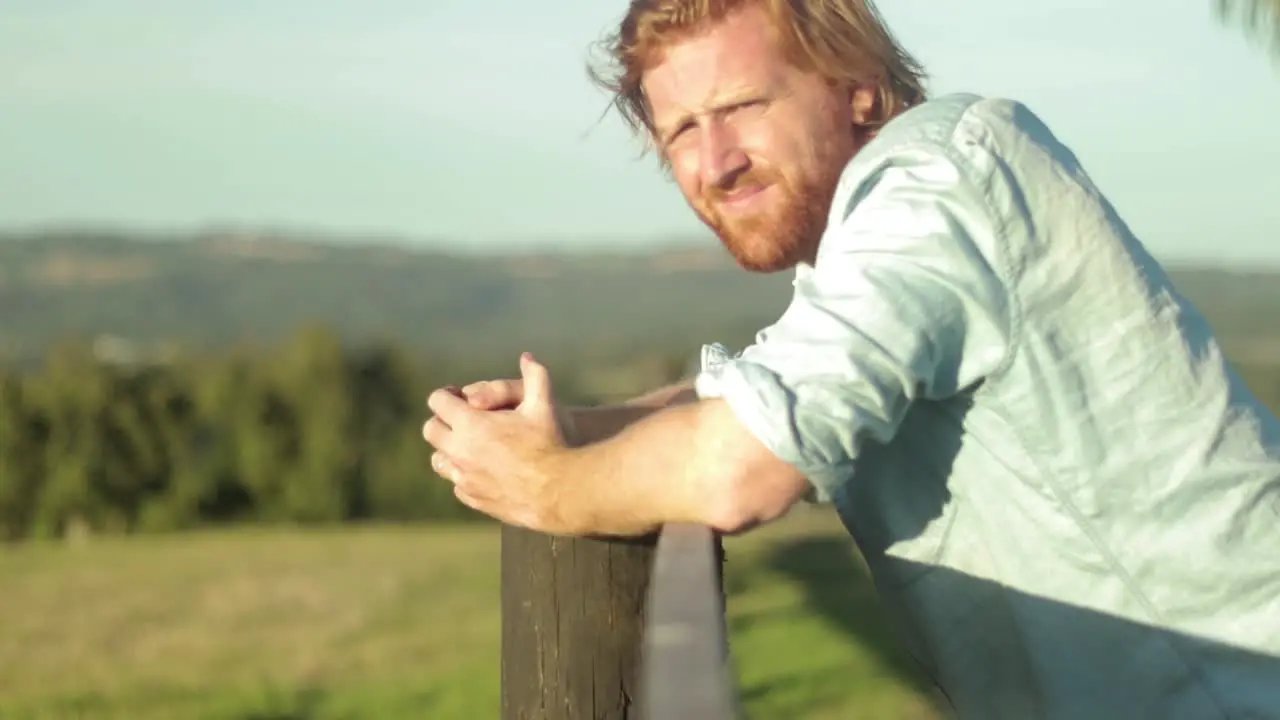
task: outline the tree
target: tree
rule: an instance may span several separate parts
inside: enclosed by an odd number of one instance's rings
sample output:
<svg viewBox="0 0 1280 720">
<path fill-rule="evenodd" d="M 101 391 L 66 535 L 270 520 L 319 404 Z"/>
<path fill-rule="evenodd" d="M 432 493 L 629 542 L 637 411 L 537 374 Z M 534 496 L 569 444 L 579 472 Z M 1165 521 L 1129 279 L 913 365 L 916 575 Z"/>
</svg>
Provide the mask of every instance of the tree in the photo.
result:
<svg viewBox="0 0 1280 720">
<path fill-rule="evenodd" d="M 1280 0 L 1214 0 L 1215 15 L 1224 23 L 1239 24 L 1249 39 L 1267 47 L 1273 58 L 1280 62 Z"/>
</svg>

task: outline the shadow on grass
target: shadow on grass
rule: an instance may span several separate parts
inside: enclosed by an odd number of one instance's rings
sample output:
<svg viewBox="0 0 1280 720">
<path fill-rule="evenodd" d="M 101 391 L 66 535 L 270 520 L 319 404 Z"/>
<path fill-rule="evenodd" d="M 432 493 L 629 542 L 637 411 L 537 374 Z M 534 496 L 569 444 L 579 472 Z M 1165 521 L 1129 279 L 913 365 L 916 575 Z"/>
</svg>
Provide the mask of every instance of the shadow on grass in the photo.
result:
<svg viewBox="0 0 1280 720">
<path fill-rule="evenodd" d="M 891 677 L 920 695 L 929 707 L 902 708 L 905 717 L 935 717 L 946 713 L 936 702 L 937 689 L 899 642 L 886 620 L 873 584 L 856 556 L 851 538 L 805 536 L 781 542 L 761 559 L 769 571 L 794 581 L 803 593 L 802 612 L 819 617 L 847 641 L 860 647 Z M 815 708 L 838 702 L 850 693 L 848 678 L 839 668 L 828 672 L 801 672 L 784 674 L 742 689 L 742 699 L 746 705 L 757 705 L 770 717 L 801 717 Z M 733 618 L 733 633 L 744 632 L 757 623 L 767 623 L 775 619 L 774 613 L 763 611 Z M 745 585 L 755 580 L 744 578 L 741 582 Z"/>
<path fill-rule="evenodd" d="M 308 685 L 300 687 L 269 687 L 239 701 L 236 711 L 217 715 L 225 720 L 382 720 L 386 718 L 444 718 L 440 704 L 442 699 L 437 689 L 422 689 L 406 692 L 396 687 L 369 688 L 352 693 L 350 686 L 344 690 L 316 685 Z M 470 717 L 475 714 L 454 708 L 447 717 Z"/>
<path fill-rule="evenodd" d="M 318 720 L 322 717 L 329 718 L 331 714 L 322 712 L 326 697 L 323 689 L 315 687 L 306 687 L 294 692 L 271 692 L 263 699 L 260 707 L 236 715 L 235 720 Z"/>
<path fill-rule="evenodd" d="M 867 649 L 894 675 L 921 692 L 928 692 L 934 687 L 924 676 L 919 666 L 904 649 L 887 624 L 875 588 L 854 554 L 852 541 L 835 537 L 805 537 L 781 544 L 768 555 L 766 562 L 772 570 L 796 582 L 803 590 L 806 609 L 822 617 L 827 624 L 840 632 L 849 640 Z"/>
<path fill-rule="evenodd" d="M 895 543 L 916 538 L 940 515 L 952 499 L 947 479 L 964 440 L 965 419 L 972 408 L 972 396 L 964 394 L 943 402 L 914 404 L 903 417 L 895 440 L 888 445 L 869 443 L 860 451 L 858 465 L 867 472 L 861 481 L 848 485 L 850 506 L 856 510 L 852 521 L 861 527 L 863 550 L 871 556 L 881 555 Z M 931 704 L 941 711 L 939 690 L 896 638 L 872 582 L 855 554 L 853 538 L 843 533 L 839 536 L 801 536 L 782 541 L 769 550 L 762 563 L 771 572 L 791 579 L 802 589 L 804 612 L 822 617 L 824 623 L 873 657 L 879 667 L 903 685 L 932 700 Z M 886 473 L 914 479 L 909 493 L 876 493 L 876 477 Z M 786 692 L 784 679 L 759 689 L 758 693 Z"/>
</svg>

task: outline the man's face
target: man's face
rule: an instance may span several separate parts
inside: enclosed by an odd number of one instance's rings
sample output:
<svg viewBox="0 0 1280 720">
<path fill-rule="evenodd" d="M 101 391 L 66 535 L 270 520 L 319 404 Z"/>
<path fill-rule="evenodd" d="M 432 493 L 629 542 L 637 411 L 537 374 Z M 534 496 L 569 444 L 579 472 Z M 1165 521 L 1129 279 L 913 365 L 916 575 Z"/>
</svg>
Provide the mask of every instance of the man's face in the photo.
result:
<svg viewBox="0 0 1280 720">
<path fill-rule="evenodd" d="M 689 37 L 671 44 L 643 77 L 643 87 L 651 107 L 657 141 L 685 198 L 702 221 L 711 228 L 742 267 L 759 273 L 786 270 L 801 261 L 813 262 L 839 175 L 859 146 L 854 114 L 870 96 L 840 88 L 811 73 L 802 72 L 785 58 L 766 11 L 755 3 Z"/>
</svg>

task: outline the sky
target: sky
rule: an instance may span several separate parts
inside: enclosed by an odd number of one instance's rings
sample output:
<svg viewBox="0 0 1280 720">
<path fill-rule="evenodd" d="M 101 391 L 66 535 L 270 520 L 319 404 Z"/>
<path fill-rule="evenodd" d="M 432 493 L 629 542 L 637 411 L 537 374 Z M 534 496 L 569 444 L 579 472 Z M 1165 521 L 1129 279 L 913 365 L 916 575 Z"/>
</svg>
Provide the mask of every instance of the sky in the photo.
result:
<svg viewBox="0 0 1280 720">
<path fill-rule="evenodd" d="M 0 229 L 92 224 L 164 232 L 232 226 L 388 237 L 465 249 L 537 243 L 603 248 L 706 235 L 675 189 L 608 110 L 608 98 L 589 83 L 584 69 L 593 43 L 620 18 L 625 0 L 219 0 L 0 0 Z M 1149 248 L 1161 259 L 1280 264 L 1280 66 L 1236 29 L 1213 19 L 1210 0 L 879 0 L 890 27 L 929 70 L 931 94 L 966 91 L 1024 101 L 1067 143 Z"/>
</svg>

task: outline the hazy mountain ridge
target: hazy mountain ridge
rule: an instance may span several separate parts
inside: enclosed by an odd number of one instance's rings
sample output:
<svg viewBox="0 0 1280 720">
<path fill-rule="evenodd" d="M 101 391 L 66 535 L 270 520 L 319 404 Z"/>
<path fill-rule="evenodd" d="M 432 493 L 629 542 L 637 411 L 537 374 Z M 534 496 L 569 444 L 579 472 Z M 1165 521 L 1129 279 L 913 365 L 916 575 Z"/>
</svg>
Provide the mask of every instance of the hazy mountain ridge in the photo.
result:
<svg viewBox="0 0 1280 720">
<path fill-rule="evenodd" d="M 703 247 L 664 247 L 653 252 L 457 254 L 390 244 L 340 243 L 234 233 L 199 234 L 172 240 L 139 239 L 120 233 L 0 234 L 0 345 L 11 355 L 30 358 L 60 339 L 108 334 L 143 343 L 172 341 L 195 347 L 216 347 L 247 339 L 271 341 L 309 323 L 329 324 L 354 341 L 384 337 L 423 351 L 474 358 L 529 349 L 551 356 L 568 354 L 610 357 L 649 347 L 693 350 L 706 340 L 741 342 L 781 313 L 789 296 L 790 274 L 759 276 L 742 273 L 712 239 Z M 1229 344 L 1280 336 L 1280 271 L 1174 266 L 1170 270 L 1179 289 L 1203 309 Z"/>
</svg>

